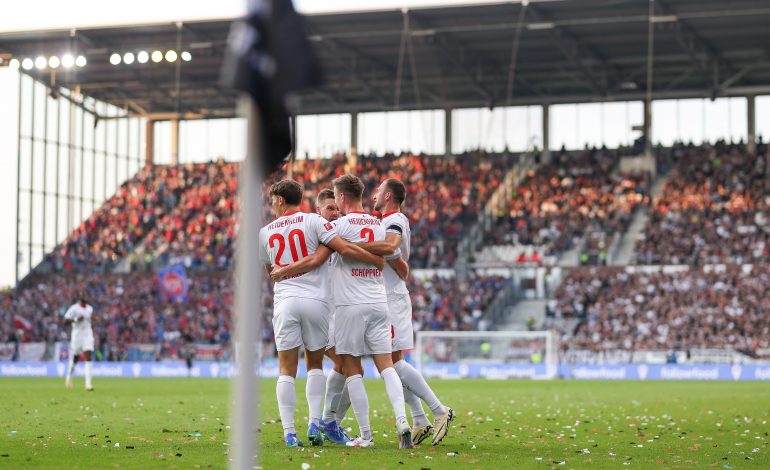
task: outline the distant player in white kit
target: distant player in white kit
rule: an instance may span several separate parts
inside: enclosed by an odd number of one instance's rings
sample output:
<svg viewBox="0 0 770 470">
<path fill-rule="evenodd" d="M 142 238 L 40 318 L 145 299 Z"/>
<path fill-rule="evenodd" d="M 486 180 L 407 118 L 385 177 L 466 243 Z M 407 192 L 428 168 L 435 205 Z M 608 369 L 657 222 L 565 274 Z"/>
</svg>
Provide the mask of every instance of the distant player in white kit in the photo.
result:
<svg viewBox="0 0 770 470">
<path fill-rule="evenodd" d="M 433 433 L 432 445 L 437 445 L 446 435 L 449 425 L 454 418 L 453 409 L 444 406 L 418 371 L 403 358 L 403 351 L 414 349 L 414 340 L 412 307 L 408 289 L 404 281 L 389 264 L 385 267 L 384 274 L 389 315 L 393 327 L 392 350 L 392 361 L 404 387 L 405 400 L 411 411 L 414 425 L 413 442 L 417 445 Z M 382 214 L 381 224 L 386 230 L 386 240 L 369 243 L 359 243 L 359 245 L 375 254 L 388 254 L 399 248 L 402 258 L 407 262 L 409 258 L 411 234 L 409 220 L 400 210 L 406 198 L 406 188 L 402 182 L 392 177 L 381 183 L 373 197 L 374 209 Z M 419 399 L 425 400 L 434 415 L 434 425 L 429 424 Z"/>
<path fill-rule="evenodd" d="M 357 447 L 370 447 L 374 445 L 369 418 L 369 402 L 362 379 L 363 371 L 361 360 L 362 356 L 371 354 L 375 364 L 385 383 L 386 392 L 393 408 L 401 448 L 413 448 L 411 433 L 406 417 L 402 384 L 392 362 L 391 351 L 391 326 L 388 316 L 386 292 L 381 270 L 373 268 L 338 257 L 332 270 L 332 284 L 335 307 L 335 341 L 336 353 L 341 358 L 350 400 L 361 432 L 360 436 L 346 444 Z M 365 242 L 381 241 L 385 239 L 385 230 L 381 227 L 378 219 L 363 211 L 362 200 L 364 186 L 360 179 L 348 174 L 333 180 L 335 199 L 340 210 L 345 215 L 336 221 L 336 233 L 344 239 L 353 242 Z"/>
<path fill-rule="evenodd" d="M 280 373 L 276 387 L 276 392 L 286 445 L 292 447 L 301 446 L 302 442 L 297 438 L 294 422 L 296 395 L 295 384 L 300 348 L 304 345 L 308 370 L 306 389 L 309 411 L 308 438 L 313 445 L 322 445 L 323 435 L 319 427 L 324 396 L 325 380 L 322 368 L 323 357 L 328 343 L 329 318 L 332 306 L 328 303 L 328 277 L 317 268 L 305 273 L 286 276 L 274 286 L 274 311 L 273 322 Z M 318 215 L 299 212 L 299 208 L 303 195 L 303 186 L 292 180 L 281 180 L 271 187 L 271 210 L 277 218 L 260 231 L 260 257 L 269 273 L 274 269 L 284 267 L 314 255 L 324 244 L 344 256 L 352 257 L 372 269 L 385 265 L 383 258 L 372 254 L 338 237 L 333 225 Z"/>
<path fill-rule="evenodd" d="M 85 389 L 89 391 L 93 391 L 92 380 L 92 371 L 94 343 L 94 339 L 91 322 L 93 311 L 93 307 L 86 302 L 85 296 L 81 295 L 76 303 L 69 307 L 64 317 L 65 322 L 72 324 L 71 338 L 69 356 L 69 362 L 66 374 L 65 385 L 68 389 L 72 387 L 72 374 L 76 363 L 81 352 L 85 358 Z"/>
</svg>

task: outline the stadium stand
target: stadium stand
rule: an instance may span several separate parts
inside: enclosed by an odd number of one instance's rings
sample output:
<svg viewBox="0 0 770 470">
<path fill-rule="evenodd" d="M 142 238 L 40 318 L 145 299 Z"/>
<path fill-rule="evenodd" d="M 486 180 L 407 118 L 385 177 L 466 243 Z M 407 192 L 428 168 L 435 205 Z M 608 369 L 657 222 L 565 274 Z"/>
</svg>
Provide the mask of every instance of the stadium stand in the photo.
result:
<svg viewBox="0 0 770 470">
<path fill-rule="evenodd" d="M 636 263 L 660 265 L 635 271 L 620 267 L 571 269 L 549 305 L 544 326 L 562 330 L 564 350 L 731 348 L 749 353 L 767 348 L 768 324 L 759 313 L 766 307 L 763 283 L 770 275 L 762 263 L 768 257 L 766 158 L 748 153 L 742 145 L 679 145 L 658 155 L 659 162 L 674 164 L 669 179 L 658 197 L 650 204 L 651 175 L 619 172 L 618 152 L 594 149 L 571 155 L 563 151 L 554 162 L 533 170 L 521 183 L 486 237 L 488 243 L 531 247 L 509 263 L 539 264 L 543 256 L 559 254 L 584 238 L 582 264 L 605 264 L 607 247 L 626 230 L 636 209 L 649 210 L 651 215 L 637 248 Z M 102 358 L 126 358 L 129 342 L 157 344 L 157 359 L 174 354 L 174 341 L 183 330 L 202 343 L 228 347 L 232 306 L 232 268 L 236 227 L 238 163 L 219 162 L 156 167 L 140 171 L 48 257 L 49 267 L 68 273 L 66 277 L 42 273 L 32 275 L 16 290 L 5 294 L 0 309 L 4 319 L 0 337 L 51 342 L 61 339 L 60 311 L 83 285 L 96 307 Z M 511 282 L 508 278 L 471 274 L 465 279 L 437 275 L 436 268 L 453 268 L 460 240 L 516 161 L 516 157 L 477 153 L 448 157 L 405 154 L 350 158 L 340 153 L 329 159 L 298 160 L 291 175 L 306 187 L 302 210 L 313 211 L 315 195 L 335 177 L 349 171 L 362 176 L 368 196 L 385 176 L 401 177 L 411 190 L 405 207 L 412 223 L 412 268 L 427 268 L 426 274 L 410 279 L 416 329 L 464 331 L 489 328 L 483 312 Z M 172 261 L 182 261 L 190 271 L 193 287 L 187 303 L 168 301 L 157 287 L 153 271 Z M 269 320 L 261 333 L 264 355 L 275 354 Z M 111 271 L 127 255 L 133 274 L 94 274 Z M 29 320 L 31 326 L 21 332 L 12 326 L 17 315 Z M 724 272 L 700 267 L 712 263 L 733 263 Z M 756 263 L 749 277 L 737 264 Z M 265 295 L 266 320 L 271 319 L 271 299 Z M 284 168 L 265 184 L 287 176 Z M 736 299 L 749 299 L 748 305 L 739 309 Z"/>
<path fill-rule="evenodd" d="M 770 230 L 768 223 L 770 204 L 767 175 L 768 163 L 762 148 L 758 154 L 750 154 L 743 145 L 729 145 L 719 143 L 713 146 L 678 146 L 673 153 L 675 165 L 671 178 L 654 202 L 654 206 L 643 237 L 637 244 L 636 264 L 677 264 L 700 265 L 712 263 L 749 263 L 766 261 L 770 252 Z"/>
<path fill-rule="evenodd" d="M 574 247 L 577 241 L 589 232 L 599 232 L 611 237 L 626 230 L 635 209 L 641 204 L 647 203 L 649 198 L 649 175 L 641 174 L 620 173 L 617 168 L 618 154 L 604 149 L 591 149 L 578 155 L 560 154 L 554 163 L 541 166 L 530 174 L 515 191 L 506 208 L 498 213 L 497 222 L 486 238 L 486 245 L 511 245 L 530 246 L 546 256 L 558 254 Z"/>
<path fill-rule="evenodd" d="M 118 193 L 78 227 L 62 246 L 47 257 L 47 265 L 55 271 L 109 271 L 128 255 L 133 269 L 158 267 L 174 259 L 182 260 L 189 269 L 231 269 L 236 231 L 238 164 L 219 161 L 206 164 L 160 165 L 144 170 L 121 187 Z M 384 177 L 393 176 L 407 182 L 410 192 L 405 211 L 411 219 L 414 250 L 411 261 L 414 268 L 444 268 L 453 266 L 457 255 L 457 245 L 465 225 L 473 221 L 514 160 L 506 156 L 479 154 L 448 157 L 406 154 L 361 156 L 353 167 L 345 155 L 339 154 L 330 159 L 299 160 L 292 177 L 305 185 L 306 193 L 302 211 L 314 211 L 314 199 L 319 190 L 330 185 L 331 179 L 350 170 L 360 176 L 366 185 L 365 209 L 372 210 L 369 197 Z M 270 178 L 271 182 L 287 176 L 285 169 Z"/>
<path fill-rule="evenodd" d="M 26 288 L 5 293 L 0 302 L 0 336 L 3 340 L 53 343 L 67 340 L 61 316 L 80 292 L 84 292 L 94 308 L 93 326 L 97 334 L 96 345 L 102 360 L 126 360 L 131 344 L 152 344 L 157 346 L 155 358 L 160 359 L 175 354 L 175 342 L 183 331 L 195 338 L 198 343 L 221 346 L 223 354 L 228 354 L 232 329 L 233 295 L 232 271 L 192 272 L 187 302 L 170 301 L 159 288 L 154 273 L 140 272 L 125 274 L 68 273 L 65 277 L 55 273 L 36 275 L 26 281 Z M 478 328 L 483 311 L 506 280 L 499 277 L 474 275 L 463 282 L 451 277 L 433 276 L 424 280 L 410 279 L 409 286 L 414 306 L 416 329 L 441 330 L 472 330 Z M 272 287 L 265 282 L 263 292 L 265 315 L 262 334 L 264 357 L 275 356 L 272 326 Z M 15 316 L 21 316 L 30 322 L 28 328 L 17 328 L 14 324 Z"/>
<path fill-rule="evenodd" d="M 766 265 L 720 265 L 701 267 L 596 267 L 578 268 L 571 271 L 555 294 L 556 303 L 548 313 L 549 321 L 576 318 L 578 322 L 573 331 L 567 333 L 566 346 L 573 349 L 604 350 L 682 350 L 696 348 L 729 348 L 739 350 L 750 355 L 758 349 L 770 347 L 770 318 L 766 315 L 770 302 L 767 292 L 770 279 L 770 268 Z"/>
</svg>

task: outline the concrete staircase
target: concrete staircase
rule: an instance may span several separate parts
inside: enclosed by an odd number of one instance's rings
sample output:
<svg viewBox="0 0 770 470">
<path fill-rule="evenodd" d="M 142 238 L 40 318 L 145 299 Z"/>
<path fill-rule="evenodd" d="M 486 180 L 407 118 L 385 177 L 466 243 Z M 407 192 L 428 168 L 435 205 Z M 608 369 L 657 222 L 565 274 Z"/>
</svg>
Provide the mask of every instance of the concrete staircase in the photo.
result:
<svg viewBox="0 0 770 470">
<path fill-rule="evenodd" d="M 575 245 L 572 249 L 569 250 L 560 254 L 557 263 L 559 266 L 566 267 L 575 267 L 579 265 L 580 254 L 584 248 L 586 243 L 585 237 L 581 237 L 579 241 Z"/>
<path fill-rule="evenodd" d="M 618 265 L 627 265 L 632 263 L 634 259 L 635 246 L 646 225 L 649 218 L 649 210 L 646 206 L 638 209 L 635 213 L 629 228 L 622 236 L 615 255 L 611 257 L 612 261 L 611 264 Z M 670 176 L 666 175 L 657 178 L 652 187 L 651 192 L 652 199 L 655 200 L 662 190 L 663 186 L 668 182 Z"/>
<path fill-rule="evenodd" d="M 521 180 L 525 178 L 528 172 L 537 167 L 535 156 L 528 154 L 521 154 L 518 163 L 508 170 L 501 184 L 490 197 L 485 206 L 484 210 L 479 214 L 476 222 L 467 231 L 465 237 L 458 243 L 458 256 L 454 267 L 460 277 L 464 276 L 467 271 L 467 267 L 469 255 L 475 252 L 483 241 L 484 235 L 491 228 L 495 221 L 498 208 L 506 204 Z"/>
<path fill-rule="evenodd" d="M 521 300 L 515 304 L 507 308 L 506 315 L 506 321 L 501 324 L 499 330 L 509 331 L 526 330 L 528 318 L 534 318 L 536 327 L 539 328 L 543 323 L 545 316 L 546 306 L 549 299 L 539 299 L 535 300 Z"/>
</svg>

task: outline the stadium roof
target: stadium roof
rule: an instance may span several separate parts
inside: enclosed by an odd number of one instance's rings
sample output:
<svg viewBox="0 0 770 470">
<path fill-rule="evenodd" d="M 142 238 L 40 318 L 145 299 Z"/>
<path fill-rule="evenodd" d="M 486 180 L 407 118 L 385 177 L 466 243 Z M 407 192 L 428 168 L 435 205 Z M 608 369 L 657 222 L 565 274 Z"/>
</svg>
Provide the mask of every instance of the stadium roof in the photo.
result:
<svg viewBox="0 0 770 470">
<path fill-rule="evenodd" d="M 648 0 L 593 0 L 531 1 L 527 7 L 513 3 L 348 13 L 307 15 L 309 36 L 326 75 L 324 87 L 301 94 L 300 110 L 302 114 L 403 109 L 423 109 L 643 99 L 646 86 Z M 56 73 L 55 84 L 69 88 L 80 86 L 83 94 L 124 107 L 134 113 L 161 117 L 178 109 L 190 117 L 235 115 L 235 97 L 217 85 L 229 24 L 225 21 L 183 23 L 181 30 L 174 24 L 67 31 L 0 34 L 0 58 L 50 56 L 75 48 L 88 58 L 87 67 Z M 710 97 L 770 93 L 770 5 L 764 0 L 655 0 L 654 31 L 654 98 Z M 110 65 L 109 58 L 113 52 L 178 49 L 191 51 L 193 60 L 181 63 L 179 81 L 174 64 Z M 522 8 L 524 9 L 512 99 L 507 101 L 507 84 L 515 33 Z M 49 84 L 53 81 L 51 72 L 34 70 L 26 72 Z"/>
</svg>

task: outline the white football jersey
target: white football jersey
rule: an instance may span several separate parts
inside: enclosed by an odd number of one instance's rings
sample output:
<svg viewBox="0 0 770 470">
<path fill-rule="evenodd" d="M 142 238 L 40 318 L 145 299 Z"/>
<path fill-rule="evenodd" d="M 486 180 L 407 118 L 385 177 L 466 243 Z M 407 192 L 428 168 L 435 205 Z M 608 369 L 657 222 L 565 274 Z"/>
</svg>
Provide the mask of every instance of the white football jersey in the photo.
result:
<svg viewBox="0 0 770 470">
<path fill-rule="evenodd" d="M 410 245 L 411 233 L 409 220 L 402 212 L 392 212 L 383 215 L 381 224 L 387 233 L 394 233 L 400 235 L 401 239 L 399 247 L 403 259 L 408 262 L 410 254 Z M 386 264 L 384 272 L 384 277 L 387 295 L 396 294 L 405 295 L 409 293 L 405 281 L 401 279 L 390 265 Z"/>
<path fill-rule="evenodd" d="M 64 318 L 73 321 L 72 326 L 72 335 L 92 335 L 92 318 L 93 310 L 92 306 L 87 304 L 84 308 L 78 303 L 71 305 L 65 314 Z M 75 321 L 80 317 L 84 318 L 78 322 Z"/>
<path fill-rule="evenodd" d="M 316 252 L 320 244 L 327 244 L 337 235 L 333 225 L 317 214 L 313 213 L 305 213 L 297 211 L 280 217 L 260 230 L 260 258 L 264 264 L 275 264 L 279 266 L 286 266 L 298 261 Z M 292 276 L 276 283 L 274 289 L 274 299 L 276 303 L 286 298 L 293 297 L 310 298 L 328 302 L 328 277 L 319 268 L 306 273 Z"/>
<path fill-rule="evenodd" d="M 342 306 L 378 303 L 387 301 L 383 276 L 381 271 L 374 266 L 349 260 L 336 254 L 334 266 L 332 270 L 332 287 L 335 306 Z M 361 212 L 352 212 L 340 218 L 335 221 L 336 235 L 352 243 L 363 242 L 381 241 L 385 239 L 385 230 L 375 216 Z"/>
<path fill-rule="evenodd" d="M 336 253 L 332 252 L 332 254 L 323 265 L 318 268 L 319 273 L 327 280 L 326 285 L 326 297 L 331 305 L 334 305 L 333 296 L 333 290 L 332 286 L 331 277 L 333 274 L 333 268 L 335 261 Z M 333 226 L 336 222 L 331 222 Z M 335 234 L 336 236 L 336 229 Z"/>
</svg>

